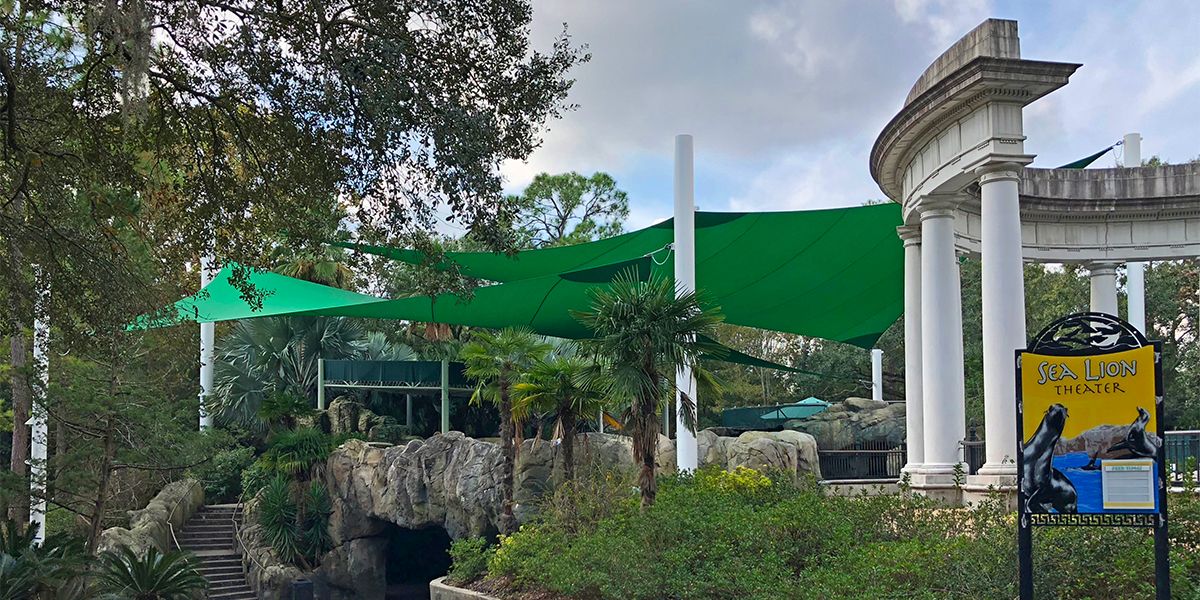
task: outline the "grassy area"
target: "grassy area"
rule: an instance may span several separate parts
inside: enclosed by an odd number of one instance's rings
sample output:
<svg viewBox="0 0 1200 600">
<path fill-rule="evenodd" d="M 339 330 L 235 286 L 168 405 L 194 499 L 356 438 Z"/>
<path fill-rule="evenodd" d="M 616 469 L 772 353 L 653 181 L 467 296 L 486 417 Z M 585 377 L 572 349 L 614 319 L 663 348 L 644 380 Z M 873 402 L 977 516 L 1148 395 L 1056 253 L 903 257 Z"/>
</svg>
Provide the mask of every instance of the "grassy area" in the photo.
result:
<svg viewBox="0 0 1200 600">
<path fill-rule="evenodd" d="M 933 598 L 1011 599 L 1017 595 L 1015 515 L 991 501 L 968 509 L 950 509 L 918 496 L 900 495 L 848 498 L 828 496 L 812 481 L 795 485 L 745 469 L 732 473 L 706 469 L 695 475 L 661 479 L 657 504 L 643 511 L 629 482 L 610 474 L 592 474 L 561 488 L 546 500 L 539 518 L 491 547 L 477 541 L 457 541 L 452 579 L 506 598 L 650 599 L 669 598 Z M 1034 531 L 1038 597 L 1056 598 L 1153 598 L 1153 542 L 1147 530 L 1102 528 L 1045 528 Z M 1200 500 L 1175 496 L 1172 506 L 1172 573 L 1174 598 L 1200 598 Z"/>
</svg>

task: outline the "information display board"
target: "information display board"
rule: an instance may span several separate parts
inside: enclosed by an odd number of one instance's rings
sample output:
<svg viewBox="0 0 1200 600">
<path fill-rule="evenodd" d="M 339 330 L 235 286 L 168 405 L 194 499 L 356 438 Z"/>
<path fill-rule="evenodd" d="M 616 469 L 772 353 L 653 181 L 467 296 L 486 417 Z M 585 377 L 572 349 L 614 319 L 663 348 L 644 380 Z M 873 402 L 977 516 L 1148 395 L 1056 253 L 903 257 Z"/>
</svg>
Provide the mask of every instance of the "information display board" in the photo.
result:
<svg viewBox="0 0 1200 600">
<path fill-rule="evenodd" d="M 1166 483 L 1161 414 L 1163 402 L 1160 343 L 1147 341 L 1136 329 L 1116 317 L 1100 313 L 1080 313 L 1059 319 L 1039 333 L 1027 349 L 1016 351 L 1017 377 L 1018 501 L 1021 598 L 1032 598 L 1032 526 L 1129 526 L 1155 529 L 1157 598 L 1170 598 L 1167 541 Z"/>
</svg>

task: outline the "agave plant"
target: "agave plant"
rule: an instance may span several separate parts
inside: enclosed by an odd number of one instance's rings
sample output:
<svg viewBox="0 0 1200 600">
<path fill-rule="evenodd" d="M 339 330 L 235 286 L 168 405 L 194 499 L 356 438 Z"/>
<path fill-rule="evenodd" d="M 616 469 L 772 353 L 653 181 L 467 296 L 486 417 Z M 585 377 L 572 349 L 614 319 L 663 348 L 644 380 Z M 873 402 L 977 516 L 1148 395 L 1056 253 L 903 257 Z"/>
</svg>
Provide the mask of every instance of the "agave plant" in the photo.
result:
<svg viewBox="0 0 1200 600">
<path fill-rule="evenodd" d="M 266 428 L 258 415 L 265 399 L 278 394 L 289 394 L 315 401 L 318 359 L 344 359 L 358 357 L 366 347 L 367 335 L 359 321 L 343 318 L 298 316 L 294 317 L 274 317 L 246 320 L 236 323 L 230 333 L 220 341 L 216 350 L 214 392 L 210 402 L 213 413 L 225 422 L 237 422 L 253 430 L 261 431 Z"/>
<path fill-rule="evenodd" d="M 149 548 L 144 556 L 140 557 L 127 547 L 121 547 L 114 551 L 108 552 L 101 557 L 97 580 L 99 590 L 115 597 L 133 600 L 189 600 L 194 593 L 207 588 L 207 582 L 197 570 L 198 565 L 191 555 L 175 549 L 162 554 L 154 547 Z"/>
<path fill-rule="evenodd" d="M 585 375 L 592 364 L 584 359 L 572 355 L 568 349 L 562 349 L 549 359 L 536 362 L 513 387 L 514 397 L 514 413 L 519 419 L 529 414 L 540 415 L 555 415 L 555 437 L 561 439 L 564 463 L 564 478 L 569 481 L 574 479 L 574 437 L 579 422 L 601 411 L 605 405 L 603 395 L 596 385 L 588 381 Z"/>
<path fill-rule="evenodd" d="M 506 329 L 496 333 L 485 331 L 475 332 L 471 341 L 462 348 L 461 357 L 466 366 L 465 374 L 478 383 L 470 402 L 477 404 L 485 400 L 493 403 L 498 407 L 501 421 L 500 433 L 503 464 L 501 493 L 502 499 L 502 510 L 500 518 L 500 533 L 510 534 L 516 530 L 516 521 L 513 511 L 513 483 L 515 467 L 514 428 L 512 397 L 512 386 L 517 382 L 521 372 L 545 354 L 549 346 L 528 330 L 518 329 Z"/>
<path fill-rule="evenodd" d="M 635 460 L 639 466 L 639 483 L 643 507 L 653 505 L 656 496 L 655 460 L 659 427 L 657 416 L 660 404 L 665 399 L 675 397 L 675 370 L 681 365 L 689 365 L 701 383 L 712 385 L 711 375 L 700 366 L 700 357 L 705 354 L 718 354 L 722 349 L 720 345 L 710 341 L 723 317 L 716 309 L 706 306 L 696 293 L 676 290 L 671 281 L 657 276 L 643 282 L 627 271 L 617 274 L 610 288 L 595 291 L 590 311 L 576 314 L 576 318 L 593 331 L 595 338 L 582 343 L 593 355 L 605 357 L 604 367 L 583 375 L 587 384 L 595 386 L 609 397 L 629 401 Z M 684 396 L 684 421 L 694 427 L 694 399 Z"/>
</svg>

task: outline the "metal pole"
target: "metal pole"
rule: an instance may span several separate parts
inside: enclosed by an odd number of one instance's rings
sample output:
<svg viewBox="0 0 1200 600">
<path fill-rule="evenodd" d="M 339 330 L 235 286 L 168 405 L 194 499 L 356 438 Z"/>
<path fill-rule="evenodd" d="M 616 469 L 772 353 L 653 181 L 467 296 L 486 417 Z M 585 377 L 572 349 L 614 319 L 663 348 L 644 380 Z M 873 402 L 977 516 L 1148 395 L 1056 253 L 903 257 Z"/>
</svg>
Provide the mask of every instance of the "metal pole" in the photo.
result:
<svg viewBox="0 0 1200 600">
<path fill-rule="evenodd" d="M 215 322 L 200 323 L 200 361 L 199 424 L 200 430 L 212 428 L 212 417 L 207 413 L 206 402 L 213 390 L 214 370 Z M 212 269 L 213 257 L 205 254 L 200 261 L 200 268 L 201 288 L 206 287 L 212 280 Z"/>
<path fill-rule="evenodd" d="M 318 358 L 317 369 L 317 406 L 318 410 L 326 410 L 325 379 L 325 367 L 323 358 Z"/>
<path fill-rule="evenodd" d="M 39 288 L 37 301 L 34 310 L 33 360 L 37 375 L 37 384 L 34 388 L 31 416 L 27 424 L 31 426 L 31 447 L 30 470 L 31 479 L 30 522 L 38 525 L 34 544 L 41 545 L 45 539 L 47 500 L 46 495 L 48 428 L 46 403 L 49 377 L 49 345 L 50 325 L 47 312 L 49 297 L 49 289 L 40 267 L 34 265 L 35 283 Z"/>
<path fill-rule="evenodd" d="M 449 378 L 449 360 L 444 358 L 441 362 L 441 432 L 444 434 L 450 432 L 450 425 Z"/>
<path fill-rule="evenodd" d="M 1127 280 L 1128 322 L 1144 334 L 1146 330 L 1145 301 L 1145 262 L 1128 262 L 1126 266 L 1127 270 Z M 1141 166 L 1140 133 L 1129 133 L 1124 136 L 1123 145 L 1125 166 L 1137 168 Z"/>
<path fill-rule="evenodd" d="M 405 394 L 406 402 L 406 425 L 410 430 L 411 435 L 412 419 L 412 394 Z"/>
<path fill-rule="evenodd" d="M 883 401 L 883 379 L 882 362 L 883 350 L 876 348 L 870 350 L 872 369 L 872 399 L 878 401 Z"/>
<path fill-rule="evenodd" d="M 695 267 L 695 222 L 693 137 L 684 134 L 675 136 L 674 203 L 674 274 L 677 293 L 694 292 L 696 288 Z M 699 404 L 696 392 L 696 381 L 689 364 L 678 365 L 676 380 L 676 436 L 677 468 L 680 472 L 697 470 L 698 464 L 698 445 L 695 432 L 685 425 L 682 394 L 686 393 L 695 407 L 697 421 L 699 417 Z"/>
</svg>

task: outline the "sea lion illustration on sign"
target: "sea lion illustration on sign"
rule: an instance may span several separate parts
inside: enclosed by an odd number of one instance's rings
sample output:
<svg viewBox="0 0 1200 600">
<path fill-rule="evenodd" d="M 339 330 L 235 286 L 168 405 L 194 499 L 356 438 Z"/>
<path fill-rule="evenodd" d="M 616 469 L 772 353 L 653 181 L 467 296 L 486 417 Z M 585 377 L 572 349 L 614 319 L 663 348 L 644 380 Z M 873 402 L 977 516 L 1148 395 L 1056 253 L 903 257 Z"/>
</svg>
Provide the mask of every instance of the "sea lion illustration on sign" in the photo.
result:
<svg viewBox="0 0 1200 600">
<path fill-rule="evenodd" d="M 1137 457 L 1152 458 L 1156 457 L 1158 452 L 1157 444 L 1146 431 L 1150 416 L 1145 408 L 1137 407 L 1138 415 L 1127 431 L 1124 440 L 1110 447 L 1107 452 L 1113 452 L 1124 450 Z"/>
<path fill-rule="evenodd" d="M 1077 513 L 1077 493 L 1075 487 L 1066 476 L 1053 466 L 1054 451 L 1062 434 L 1068 415 L 1067 409 L 1061 404 L 1054 404 L 1048 408 L 1037 430 L 1024 446 L 1023 458 L 1022 491 L 1026 499 L 1026 512 L 1048 513 L 1053 509 L 1060 513 Z"/>
</svg>

